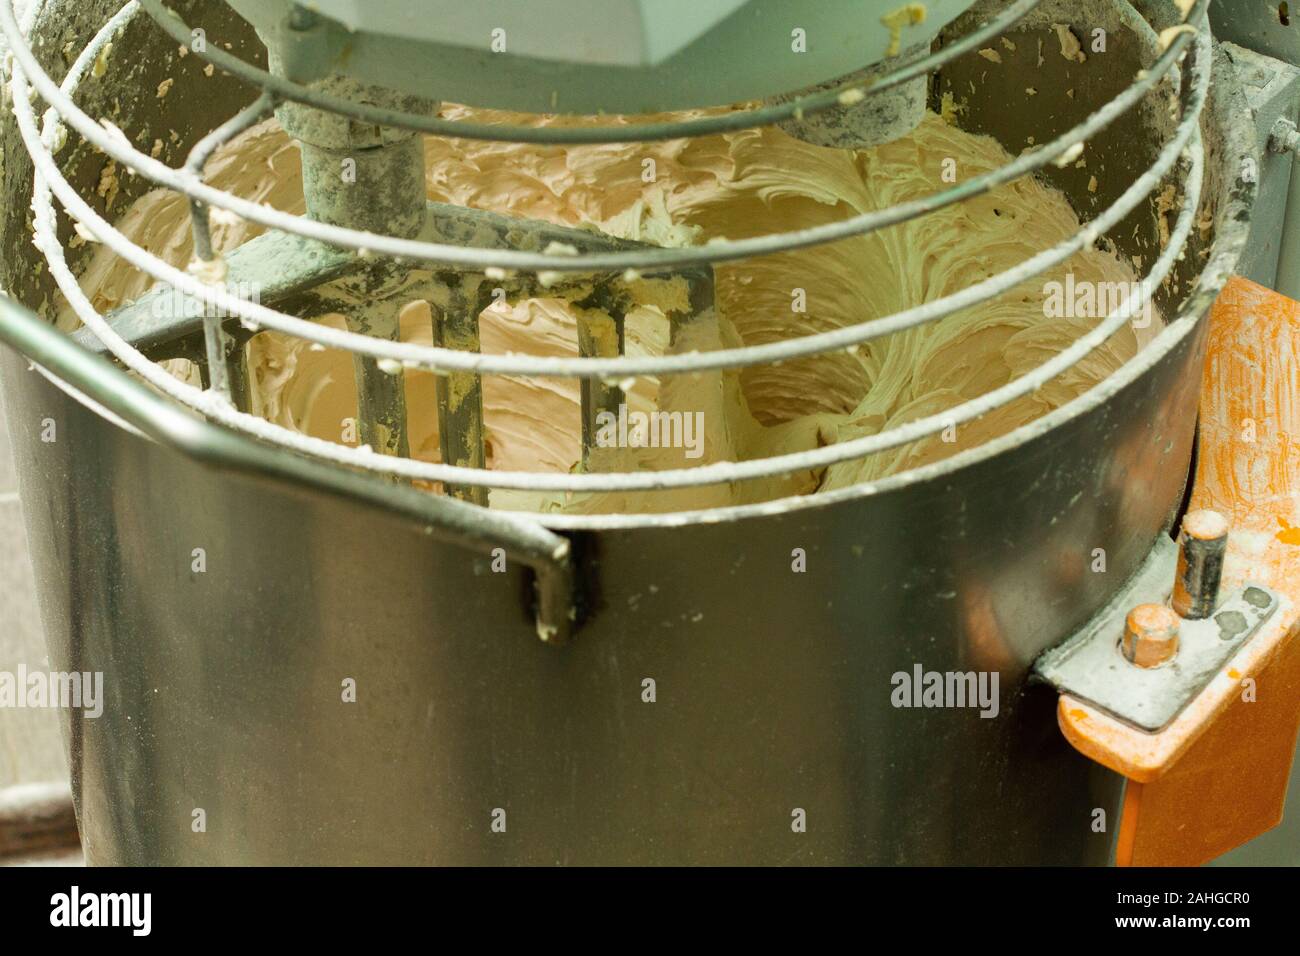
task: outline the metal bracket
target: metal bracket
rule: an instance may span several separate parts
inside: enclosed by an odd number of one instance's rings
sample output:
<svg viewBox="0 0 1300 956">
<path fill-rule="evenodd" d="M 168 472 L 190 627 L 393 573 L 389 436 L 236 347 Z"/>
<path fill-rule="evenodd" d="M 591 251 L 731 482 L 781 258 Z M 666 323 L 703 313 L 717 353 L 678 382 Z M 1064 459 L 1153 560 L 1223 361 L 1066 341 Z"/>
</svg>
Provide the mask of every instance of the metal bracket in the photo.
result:
<svg viewBox="0 0 1300 956">
<path fill-rule="evenodd" d="M 1171 539 L 1162 536 L 1145 563 L 1126 588 L 1081 629 L 1062 644 L 1043 653 L 1035 664 L 1034 676 L 1075 697 L 1080 698 L 1145 731 L 1156 732 L 1169 724 L 1201 691 L 1280 605 L 1276 592 L 1252 583 L 1226 595 L 1212 615 L 1202 620 L 1182 620 L 1179 630 L 1179 651 L 1173 659 L 1160 667 L 1144 668 L 1128 663 L 1119 647 L 1129 609 L 1141 603 L 1162 603 L 1169 598 L 1179 548 Z"/>
<path fill-rule="evenodd" d="M 1254 115 L 1260 151 L 1256 157 L 1259 194 L 1256 204 L 1250 240 L 1235 271 L 1246 278 L 1293 295 L 1295 291 L 1284 287 L 1290 282 L 1300 244 L 1300 199 L 1295 184 L 1300 181 L 1293 154 L 1277 147 L 1285 145 L 1284 126 L 1300 118 L 1297 96 L 1300 92 L 1300 69 L 1297 65 L 1226 41 L 1219 47 L 1232 65 Z M 1211 4 L 1211 18 L 1219 4 Z"/>
</svg>

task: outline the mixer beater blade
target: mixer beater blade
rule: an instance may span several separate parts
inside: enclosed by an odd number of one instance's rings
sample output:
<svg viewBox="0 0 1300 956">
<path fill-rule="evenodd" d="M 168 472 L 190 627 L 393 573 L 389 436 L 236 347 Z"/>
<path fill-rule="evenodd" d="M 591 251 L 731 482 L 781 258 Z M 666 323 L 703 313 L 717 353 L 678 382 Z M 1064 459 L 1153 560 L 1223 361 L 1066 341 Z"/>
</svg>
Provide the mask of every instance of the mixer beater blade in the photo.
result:
<svg viewBox="0 0 1300 956">
<path fill-rule="evenodd" d="M 220 284 L 231 290 L 257 289 L 259 303 L 311 319 L 341 313 L 351 331 L 397 341 L 401 309 L 421 300 L 430 306 L 434 344 L 469 352 L 479 351 L 479 315 L 491 305 L 547 296 L 568 301 L 577 315 L 579 355 L 615 358 L 625 352 L 624 317 L 636 303 L 636 284 L 682 281 L 685 289 L 664 306 L 675 344 L 684 326 L 713 309 L 712 267 L 633 273 L 534 275 L 442 266 L 430 270 L 387 259 L 374 259 L 286 233 L 271 230 L 245 243 L 222 258 Z M 160 287 L 107 317 L 120 335 L 152 359 L 188 358 L 198 364 L 204 385 L 227 395 L 240 411 L 251 410 L 245 346 L 256 330 L 233 317 L 220 318 L 200 299 Z M 647 249 L 648 245 L 595 232 L 428 201 L 418 237 L 430 241 L 478 248 L 590 253 Z M 394 362 L 355 353 L 359 440 L 378 453 L 406 457 L 410 454 L 403 367 Z M 486 452 L 481 376 L 471 370 L 439 373 L 436 390 L 441 460 L 460 467 L 485 468 Z M 601 411 L 616 413 L 625 396 L 620 383 L 584 377 L 581 390 L 582 464 L 596 443 L 596 420 Z M 454 485 L 446 489 L 451 496 L 486 505 L 486 485 Z M 86 329 L 75 336 L 90 349 L 103 349 L 101 341 Z"/>
</svg>

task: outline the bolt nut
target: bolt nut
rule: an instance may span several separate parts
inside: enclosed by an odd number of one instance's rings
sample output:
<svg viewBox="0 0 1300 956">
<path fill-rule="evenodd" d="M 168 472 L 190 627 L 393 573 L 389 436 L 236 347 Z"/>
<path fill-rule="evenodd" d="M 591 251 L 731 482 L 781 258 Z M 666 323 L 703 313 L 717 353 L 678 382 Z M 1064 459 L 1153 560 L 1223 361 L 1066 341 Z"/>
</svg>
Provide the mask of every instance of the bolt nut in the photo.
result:
<svg viewBox="0 0 1300 956">
<path fill-rule="evenodd" d="M 1148 668 L 1156 667 L 1172 659 L 1178 651 L 1180 618 L 1171 608 L 1161 604 L 1141 604 L 1132 609 L 1126 618 L 1121 650 L 1125 659 L 1139 667 Z"/>
</svg>

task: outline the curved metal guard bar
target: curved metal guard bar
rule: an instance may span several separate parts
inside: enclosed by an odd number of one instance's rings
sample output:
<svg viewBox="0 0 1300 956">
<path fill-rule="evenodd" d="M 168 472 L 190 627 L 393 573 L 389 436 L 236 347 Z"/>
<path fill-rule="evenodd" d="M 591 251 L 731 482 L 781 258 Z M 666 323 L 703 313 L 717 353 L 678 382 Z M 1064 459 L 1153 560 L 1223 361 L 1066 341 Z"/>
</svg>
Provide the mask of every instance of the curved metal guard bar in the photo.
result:
<svg viewBox="0 0 1300 956">
<path fill-rule="evenodd" d="M 576 256 L 552 255 L 531 251 L 482 249 L 369 233 L 284 213 L 212 188 L 187 170 L 177 170 L 134 148 L 126 139 L 107 130 L 74 104 L 68 91 L 55 85 L 27 47 L 8 3 L 0 0 L 0 26 L 22 71 L 54 110 L 90 143 L 134 171 L 209 206 L 230 211 L 253 223 L 369 254 L 441 265 L 541 272 L 601 272 L 709 265 L 821 245 L 894 225 L 985 192 L 995 186 L 1047 165 L 1130 109 L 1168 73 L 1187 48 L 1191 38 L 1181 33 L 1143 76 L 1077 126 L 999 169 L 923 199 L 808 229 L 696 246 L 635 251 L 582 253 Z M 192 292 L 217 306 L 273 328 L 275 321 L 292 318 L 242 303 L 225 301 L 218 290 Z M 631 368 L 597 370 L 598 360 L 590 360 L 579 375 L 626 375 L 635 371 Z M 439 361 L 446 370 L 472 370 L 455 364 L 452 354 L 425 358 L 431 368 Z M 113 20 L 119 26 L 128 21 L 138 0 L 131 0 Z M 1202 22 L 1207 0 L 1198 0 L 1187 22 Z M 501 368 L 501 374 L 548 374 L 514 368 Z M 107 26 L 91 45 L 107 41 L 109 33 Z M 365 346 L 355 341 L 343 346 L 360 352 Z M 190 291 L 183 280 L 167 277 L 168 281 Z M 772 355 L 772 362 L 792 357 Z M 749 356 L 747 363 L 766 360 Z M 473 371 L 491 371 L 486 365 Z"/>
<path fill-rule="evenodd" d="M 90 223 L 92 229 L 108 227 L 59 174 L 48 152 L 32 151 L 37 166 L 36 211 L 37 240 L 62 290 L 87 324 L 109 343 L 111 351 L 162 390 L 224 424 L 310 454 L 350 466 L 444 483 L 551 491 L 653 490 L 742 480 L 845 461 L 922 438 L 952 424 L 970 420 L 1037 387 L 1069 367 L 1115 332 L 1167 275 L 1185 242 L 1199 197 L 1202 150 L 1193 149 L 1187 196 L 1170 240 L 1142 287 L 1102 323 L 1047 363 L 996 390 L 940 415 L 926 417 L 884 432 L 806 452 L 744 462 L 727 462 L 676 471 L 566 475 L 524 472 L 491 472 L 396 458 L 361 455 L 353 449 L 297 434 L 252 416 L 237 413 L 218 398 L 182 384 L 129 348 L 92 308 L 69 271 L 53 231 L 46 180 L 77 218 Z M 1200 32 L 1190 73 L 1192 81 L 1179 131 L 1162 149 L 1158 160 L 1102 217 L 1089 224 L 1072 242 L 1082 244 L 1096 239 L 1112 216 L 1118 218 L 1153 188 L 1197 134 L 1197 120 L 1208 86 L 1210 49 L 1208 34 Z M 1060 250 L 1047 250 L 1018 267 L 1036 267 L 1011 279 L 988 280 L 949 298 L 959 298 L 994 281 L 1016 281 L 1048 267 Z M 28 146 L 39 144 L 30 107 L 20 95 L 15 98 L 15 111 Z M 26 85 L 21 69 L 15 73 L 15 90 L 25 96 Z M 678 358 L 707 358 L 707 352 Z M 185 282 L 191 278 L 169 267 Z"/>
<path fill-rule="evenodd" d="M 400 344 L 330 330 L 256 306 L 172 268 L 130 244 L 86 205 L 62 176 L 37 132 L 26 96 L 28 75 L 42 94 L 89 140 L 131 165 L 135 153 L 71 104 L 67 87 L 56 89 L 21 42 L 15 50 L 15 113 L 37 168 L 35 196 L 37 243 L 49 260 L 58 284 L 93 333 L 103 339 L 113 353 L 158 388 L 221 423 L 292 449 L 351 467 L 446 483 L 535 490 L 580 492 L 684 487 L 749 479 L 853 459 L 925 437 L 950 424 L 970 420 L 1033 389 L 1077 361 L 1121 326 L 1124 312 L 1141 303 L 1167 274 L 1185 239 L 1199 195 L 1200 151 L 1193 136 L 1208 82 L 1209 38 L 1201 29 L 1190 71 L 1191 91 L 1184 86 L 1184 114 L 1173 139 L 1166 144 L 1155 164 L 1136 180 L 1123 196 L 1067 243 L 1038 254 L 1008 272 L 940 300 L 860 326 L 776 344 L 652 359 L 548 359 L 514 356 L 483 356 L 457 351 L 421 349 L 413 356 Z M 166 375 L 126 344 L 80 294 L 52 231 L 51 187 L 74 216 L 97 234 L 108 235 L 114 249 L 139 266 L 210 303 L 255 321 L 274 316 L 264 324 L 314 341 L 417 367 L 485 373 L 591 377 L 613 373 L 674 374 L 785 359 L 792 355 L 841 348 L 879 334 L 932 321 L 951 311 L 989 298 L 1000 289 L 1046 269 L 1078 247 L 1092 241 L 1154 188 L 1188 143 L 1193 143 L 1188 193 L 1170 244 L 1147 277 L 1143 291 L 1059 356 L 1002 388 L 938 415 L 860 439 L 797 454 L 654 473 L 562 475 L 522 472 L 499 472 L 359 454 L 356 450 L 299 435 L 234 410 L 217 394 L 200 392 Z M 1085 129 L 1104 125 L 1137 100 L 1133 93 L 1173 67 L 1191 39 L 1180 31 L 1142 79 L 1044 150 L 1064 148 Z M 0 23 L 7 33 L 18 33 L 10 7 L 0 0 Z M 581 255 L 547 259 L 559 268 L 585 261 Z M 146 158 L 145 172 L 152 176 L 154 164 L 171 175 L 177 172 Z M 1205 10 L 1206 0 L 1198 0 L 1188 16 L 1192 20 Z M 134 4 L 128 4 L 113 21 L 128 19 Z M 460 253 L 485 254 L 455 246 Z M 584 258 L 605 262 L 609 255 Z M 111 30 L 107 24 L 96 44 Z"/>
<path fill-rule="evenodd" d="M 425 534 L 485 556 L 500 548 L 508 557 L 531 569 L 535 578 L 535 617 L 538 636 L 547 643 L 562 644 L 577 627 L 573 560 L 570 540 L 528 519 L 488 510 L 341 469 L 315 467 L 302 457 L 266 446 L 203 420 L 148 389 L 101 357 L 92 354 L 12 300 L 0 296 L 0 340 L 152 440 L 213 467 L 259 479 L 280 481 L 363 503 L 408 521 Z"/>
</svg>

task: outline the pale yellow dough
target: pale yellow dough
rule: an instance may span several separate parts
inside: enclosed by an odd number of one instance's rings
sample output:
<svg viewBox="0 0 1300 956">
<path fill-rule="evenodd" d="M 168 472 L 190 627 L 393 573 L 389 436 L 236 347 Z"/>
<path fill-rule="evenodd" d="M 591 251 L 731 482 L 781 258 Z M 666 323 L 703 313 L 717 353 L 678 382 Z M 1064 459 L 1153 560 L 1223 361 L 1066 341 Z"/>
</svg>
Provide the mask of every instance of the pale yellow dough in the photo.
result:
<svg viewBox="0 0 1300 956">
<path fill-rule="evenodd" d="M 667 245 L 695 244 L 809 227 L 926 196 L 944 188 L 944 161 L 953 158 L 961 180 L 1001 166 L 1011 158 L 995 140 L 966 133 L 929 114 L 913 134 L 877 149 L 855 153 L 807 145 L 773 128 L 667 143 L 545 148 L 429 138 L 426 143 L 428 198 L 571 225 L 591 224 L 610 234 Z M 590 470 L 667 469 L 798 451 L 874 432 L 969 400 L 1038 365 L 1095 325 L 1095 318 L 1044 318 L 1044 283 L 1072 271 L 1077 282 L 1133 282 L 1131 265 L 1108 252 L 1089 248 L 1059 267 L 977 307 L 857 349 L 733 373 L 635 380 L 628 406 L 704 413 L 705 453 L 692 461 L 679 449 L 599 449 Z M 1078 232 L 1079 221 L 1063 196 L 1028 176 L 977 198 L 868 236 L 717 268 L 717 310 L 681 332 L 681 350 L 757 344 L 860 323 L 962 290 Z M 680 491 L 568 496 L 493 491 L 492 507 L 598 512 L 652 512 L 727 505 L 843 487 L 946 457 L 1033 420 L 1089 389 L 1132 355 L 1160 323 L 1145 330 L 1124 329 L 1085 361 L 1034 394 L 940 436 L 817 473 Z M 255 412 L 281 425 L 333 441 L 343 440 L 356 407 L 350 356 L 264 331 L 250 344 Z M 580 459 L 578 383 L 564 379 L 506 379 L 490 376 L 484 382 L 489 468 L 569 472 Z M 303 211 L 298 150 L 270 120 L 219 152 L 208 165 L 209 182 L 291 213 Z M 549 298 L 489 309 L 482 315 L 482 351 L 568 356 L 578 353 L 574 316 L 564 302 Z M 129 237 L 180 266 L 190 259 L 189 219 L 185 200 L 160 189 L 138 200 L 118 222 Z M 151 283 L 101 247 L 80 280 L 100 310 L 112 309 L 143 293 Z M 406 373 L 412 456 L 438 461 L 437 417 L 432 374 Z M 668 320 L 647 304 L 628 316 L 628 353 L 661 354 L 668 345 Z M 429 309 L 417 301 L 403 310 L 403 340 L 430 344 Z M 218 214 L 214 233 L 218 249 L 231 249 L 260 230 Z M 524 117 L 450 106 L 443 113 L 452 118 L 522 122 Z M 806 313 L 792 310 L 799 288 L 806 297 Z M 581 122 L 533 117 L 532 123 Z"/>
</svg>

